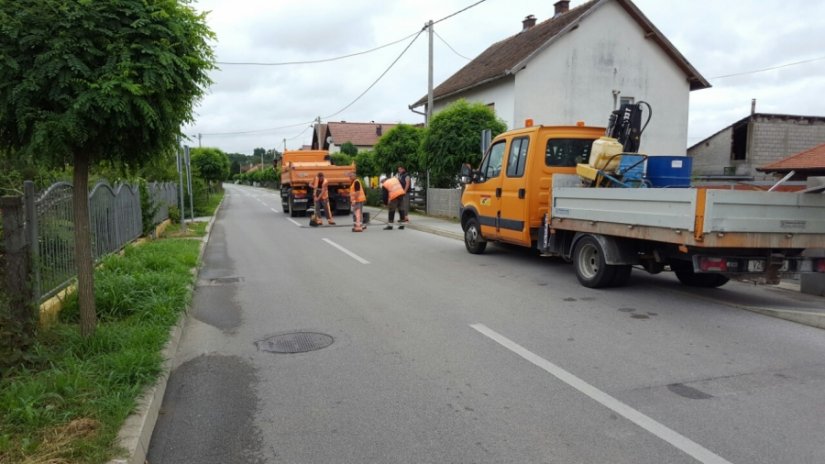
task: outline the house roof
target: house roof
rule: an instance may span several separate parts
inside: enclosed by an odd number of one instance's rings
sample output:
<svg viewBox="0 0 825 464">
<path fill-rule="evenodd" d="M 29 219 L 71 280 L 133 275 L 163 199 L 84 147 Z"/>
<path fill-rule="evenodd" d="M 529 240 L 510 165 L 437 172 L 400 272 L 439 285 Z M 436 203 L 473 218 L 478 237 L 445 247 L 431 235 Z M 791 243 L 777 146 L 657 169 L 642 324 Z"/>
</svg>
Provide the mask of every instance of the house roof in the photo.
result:
<svg viewBox="0 0 825 464">
<path fill-rule="evenodd" d="M 685 73 L 690 83 L 691 91 L 711 87 L 710 83 L 699 73 L 671 43 L 630 0 L 590 0 L 564 13 L 544 21 L 511 37 L 495 43 L 433 90 L 433 98 L 437 100 L 486 84 L 516 73 L 525 67 L 528 61 L 564 34 L 577 28 L 580 21 L 599 7 L 609 1 L 616 1 L 643 29 L 646 37 L 658 44 L 663 50 Z M 427 100 L 426 95 L 410 106 L 414 108 L 425 104 Z"/>
<path fill-rule="evenodd" d="M 371 146 L 375 145 L 382 135 L 391 129 L 397 124 L 376 123 L 372 122 L 366 123 L 330 122 L 327 125 L 329 134 L 332 138 L 332 143 L 339 146 L 347 142 L 357 146 Z"/>
<path fill-rule="evenodd" d="M 767 165 L 756 168 L 759 172 L 780 172 L 801 171 L 813 170 L 820 171 L 825 171 L 825 143 L 814 147 L 783 159 Z"/>
</svg>

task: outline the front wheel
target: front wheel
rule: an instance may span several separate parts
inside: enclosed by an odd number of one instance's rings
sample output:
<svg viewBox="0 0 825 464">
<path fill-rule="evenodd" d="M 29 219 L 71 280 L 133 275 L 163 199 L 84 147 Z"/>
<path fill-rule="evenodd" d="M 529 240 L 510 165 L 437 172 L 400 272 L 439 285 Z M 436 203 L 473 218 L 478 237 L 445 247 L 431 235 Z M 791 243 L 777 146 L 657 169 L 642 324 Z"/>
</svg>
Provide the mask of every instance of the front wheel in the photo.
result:
<svg viewBox="0 0 825 464">
<path fill-rule="evenodd" d="M 486 248 L 487 243 L 482 237 L 479 224 L 477 218 L 471 218 L 466 221 L 464 232 L 464 240 L 467 251 L 472 254 L 482 254 Z"/>
<path fill-rule="evenodd" d="M 576 244 L 573 255 L 573 263 L 575 267 L 577 278 L 582 285 L 589 288 L 600 288 L 609 286 L 613 284 L 616 272 L 616 268 L 606 264 L 602 247 L 598 240 L 590 236 L 581 238 Z M 622 278 L 630 277 L 628 272 L 627 276 L 621 275 Z"/>
</svg>

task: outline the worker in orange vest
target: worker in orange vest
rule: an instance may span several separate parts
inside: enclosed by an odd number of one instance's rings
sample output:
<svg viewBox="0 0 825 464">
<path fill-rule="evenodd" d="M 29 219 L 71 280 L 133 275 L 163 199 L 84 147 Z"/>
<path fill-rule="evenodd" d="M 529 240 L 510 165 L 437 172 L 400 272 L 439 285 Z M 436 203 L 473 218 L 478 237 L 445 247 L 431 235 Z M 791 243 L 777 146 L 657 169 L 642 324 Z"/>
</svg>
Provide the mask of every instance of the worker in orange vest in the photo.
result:
<svg viewBox="0 0 825 464">
<path fill-rule="evenodd" d="M 324 177 L 323 172 L 319 172 L 316 176 L 312 183 L 313 193 L 313 197 L 315 208 L 315 223 L 322 226 L 322 214 L 325 214 L 329 225 L 335 225 L 335 221 L 333 219 L 329 203 L 328 182 Z"/>
<path fill-rule="evenodd" d="M 397 177 L 393 177 L 385 180 L 382 184 L 382 198 L 384 202 L 388 207 L 388 222 L 384 229 L 385 230 L 392 230 L 394 222 L 396 208 L 399 209 L 404 195 L 404 188 Z M 404 222 L 405 216 L 402 211 L 399 229 L 404 229 Z"/>
<path fill-rule="evenodd" d="M 353 215 L 353 220 L 354 224 L 352 228 L 352 232 L 361 232 L 367 227 L 362 224 L 363 206 L 366 201 L 366 195 L 361 182 L 356 176 L 355 172 L 350 172 L 348 175 L 351 182 L 349 193 L 350 197 L 351 210 Z"/>
</svg>

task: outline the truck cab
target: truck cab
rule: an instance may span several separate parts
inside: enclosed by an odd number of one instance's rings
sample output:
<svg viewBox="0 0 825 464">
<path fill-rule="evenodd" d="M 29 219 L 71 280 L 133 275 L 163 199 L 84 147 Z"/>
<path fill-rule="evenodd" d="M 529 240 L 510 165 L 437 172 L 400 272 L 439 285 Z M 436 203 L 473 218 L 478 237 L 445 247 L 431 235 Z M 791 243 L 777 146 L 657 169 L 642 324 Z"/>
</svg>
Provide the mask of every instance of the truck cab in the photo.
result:
<svg viewBox="0 0 825 464">
<path fill-rule="evenodd" d="M 593 142 L 605 133 L 605 127 L 589 127 L 580 122 L 575 126 L 531 126 L 528 121 L 527 127 L 506 132 L 493 139 L 483 158 L 479 169 L 473 170 L 466 165 L 462 170 L 462 183 L 466 184 L 462 195 L 460 216 L 462 227 L 465 232 L 465 245 L 470 253 L 483 253 L 487 241 L 499 241 L 528 247 L 535 244 L 542 221 L 549 208 L 553 174 L 576 174 L 576 164 L 588 162 Z"/>
</svg>

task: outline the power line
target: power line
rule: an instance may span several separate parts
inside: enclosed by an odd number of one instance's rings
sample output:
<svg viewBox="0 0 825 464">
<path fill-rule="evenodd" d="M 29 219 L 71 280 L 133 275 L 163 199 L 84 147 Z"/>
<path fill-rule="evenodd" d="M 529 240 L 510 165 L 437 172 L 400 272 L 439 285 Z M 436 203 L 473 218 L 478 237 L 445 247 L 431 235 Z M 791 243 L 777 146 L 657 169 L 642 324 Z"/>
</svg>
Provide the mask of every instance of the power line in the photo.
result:
<svg viewBox="0 0 825 464">
<path fill-rule="evenodd" d="M 423 31 L 422 28 L 409 43 L 401 53 L 389 66 L 372 84 L 357 97 L 351 102 L 336 112 L 326 116 L 322 119 L 328 119 L 341 113 L 350 107 L 366 94 L 370 90 L 381 80 L 400 59 L 409 49 L 412 45 L 418 38 Z"/>
<path fill-rule="evenodd" d="M 416 35 L 418 33 L 412 33 L 402 38 L 368 50 L 335 57 L 312 60 L 297 61 L 275 62 L 231 62 L 215 61 L 219 65 L 244 66 L 281 66 L 324 63 L 336 61 L 366 54 L 391 46 L 404 41 Z M 457 15 L 474 7 L 482 3 L 487 0 L 481 0 L 434 22 L 433 25 Z M 457 55 L 462 56 L 453 50 Z"/>
<path fill-rule="evenodd" d="M 469 61 L 472 59 L 470 58 L 469 58 L 456 51 L 449 43 L 434 30 L 433 33 L 434 31 L 435 36 L 441 40 L 450 50 L 458 56 Z"/>
<path fill-rule="evenodd" d="M 261 66 L 281 66 L 307 64 L 315 64 L 335 61 L 353 57 L 370 53 L 396 44 L 413 37 L 416 33 L 409 34 L 410 35 L 383 45 L 367 50 L 346 55 L 336 57 L 313 60 L 300 61 L 280 62 L 216 62 L 216 64 L 223 65 Z"/>
<path fill-rule="evenodd" d="M 336 112 L 326 116 L 322 119 L 328 119 L 345 111 L 358 101 L 378 83 L 392 68 L 409 49 L 427 27 L 426 25 L 417 32 L 397 40 L 366 51 L 356 53 L 337 57 L 319 60 L 295 62 L 267 63 L 218 62 L 215 63 L 227 65 L 257 65 L 274 66 L 298 64 L 308 64 L 334 61 L 355 56 L 366 54 L 398 43 L 411 37 L 413 38 L 401 53 L 370 86 L 351 102 Z M 250 135 L 298 127 L 305 125 L 311 125 L 315 120 L 305 122 L 272 128 L 244 131 L 201 133 L 199 135 L 216 136 Z M 487 0 L 480 0 L 464 8 L 433 22 L 433 25 L 446 20 L 485 2 Z M 463 58 L 468 59 L 454 50 L 444 39 L 439 36 L 440 39 L 454 52 Z M 296 138 L 304 133 L 306 129 L 298 135 L 292 138 Z"/>
<path fill-rule="evenodd" d="M 758 73 L 767 71 L 774 70 L 797 65 L 802 64 L 818 61 L 825 59 L 825 55 L 821 57 L 799 61 L 755 70 L 725 75 L 716 76 L 710 78 L 711 80 L 716 79 L 722 79 L 727 78 Z"/>
</svg>

